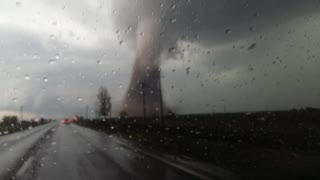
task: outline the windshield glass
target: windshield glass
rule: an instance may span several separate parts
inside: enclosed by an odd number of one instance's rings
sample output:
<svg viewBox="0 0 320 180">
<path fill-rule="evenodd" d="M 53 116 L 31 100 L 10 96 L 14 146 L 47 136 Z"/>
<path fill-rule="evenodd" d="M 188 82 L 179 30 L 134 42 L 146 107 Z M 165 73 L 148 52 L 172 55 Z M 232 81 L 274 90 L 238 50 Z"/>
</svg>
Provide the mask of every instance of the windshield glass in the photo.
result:
<svg viewBox="0 0 320 180">
<path fill-rule="evenodd" d="M 320 85 L 318 81 L 320 74 L 320 38 L 318 34 L 320 26 L 319 1 L 283 0 L 73 0 L 16 0 L 1 0 L 0 9 L 0 179 L 66 179 L 70 180 L 95 179 L 294 179 L 320 179 L 319 167 L 320 127 Z"/>
</svg>

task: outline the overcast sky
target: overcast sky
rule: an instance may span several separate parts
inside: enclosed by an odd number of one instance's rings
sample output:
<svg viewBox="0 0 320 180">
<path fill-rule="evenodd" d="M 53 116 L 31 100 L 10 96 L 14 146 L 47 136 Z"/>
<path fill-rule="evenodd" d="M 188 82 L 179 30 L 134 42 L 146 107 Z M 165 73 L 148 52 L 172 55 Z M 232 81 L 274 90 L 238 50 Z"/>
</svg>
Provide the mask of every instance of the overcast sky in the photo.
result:
<svg viewBox="0 0 320 180">
<path fill-rule="evenodd" d="M 299 108 L 308 106 L 320 107 L 320 51 L 320 32 L 319 2 L 311 0 L 306 2 L 299 0 L 274 0 L 264 1 L 250 0 L 244 1 L 222 0 L 162 0 L 54 0 L 28 0 L 22 1 L 0 0 L 0 117 L 4 114 L 17 114 L 21 105 L 24 107 L 24 116 L 29 118 L 43 116 L 59 118 L 76 114 L 84 115 L 86 104 L 93 110 L 99 85 L 107 86 L 112 96 L 113 114 L 117 113 L 125 95 L 129 82 L 135 57 L 136 41 L 147 33 L 138 25 L 147 20 L 157 22 L 161 30 L 154 35 L 161 37 L 160 56 L 164 99 L 168 107 L 179 113 L 221 112 L 225 108 L 228 112 L 269 110 Z M 95 114 L 91 112 L 91 117 Z"/>
</svg>

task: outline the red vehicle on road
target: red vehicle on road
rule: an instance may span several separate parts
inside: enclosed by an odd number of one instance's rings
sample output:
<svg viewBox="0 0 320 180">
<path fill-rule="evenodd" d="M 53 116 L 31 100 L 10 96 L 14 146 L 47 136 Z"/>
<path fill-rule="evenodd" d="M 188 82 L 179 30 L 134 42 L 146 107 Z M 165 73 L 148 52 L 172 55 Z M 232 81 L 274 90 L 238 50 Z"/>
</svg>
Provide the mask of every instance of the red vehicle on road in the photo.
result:
<svg viewBox="0 0 320 180">
<path fill-rule="evenodd" d="M 63 119 L 62 118 L 61 123 L 64 124 L 68 125 L 72 123 L 72 119 Z"/>
</svg>

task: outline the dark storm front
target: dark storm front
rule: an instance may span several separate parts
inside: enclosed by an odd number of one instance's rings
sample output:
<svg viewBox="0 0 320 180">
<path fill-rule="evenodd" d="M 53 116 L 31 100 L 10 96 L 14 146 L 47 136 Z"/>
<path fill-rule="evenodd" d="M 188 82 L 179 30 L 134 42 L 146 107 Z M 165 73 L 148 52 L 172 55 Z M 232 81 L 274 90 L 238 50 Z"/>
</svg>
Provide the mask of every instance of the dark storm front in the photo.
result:
<svg viewBox="0 0 320 180">
<path fill-rule="evenodd" d="M 165 101 L 162 105 L 161 79 L 161 65 L 168 59 L 179 59 L 180 56 L 185 57 L 184 52 L 191 48 L 189 44 L 186 49 L 181 49 L 181 43 L 196 43 L 206 48 L 219 44 L 235 42 L 240 40 L 249 38 L 256 33 L 262 33 L 272 28 L 278 24 L 285 23 L 304 15 L 318 11 L 316 1 L 302 2 L 298 0 L 272 0 L 267 2 L 251 0 L 247 1 L 223 1 L 215 0 L 211 1 L 201 0 L 197 1 L 179 0 L 170 1 L 166 0 L 160 2 L 156 0 L 142 1 L 137 1 L 133 4 L 123 0 L 113 2 L 114 14 L 114 25 L 117 30 L 118 37 L 121 45 L 125 39 L 126 44 L 135 52 L 133 71 L 125 98 L 122 106 L 122 111 L 134 116 L 143 115 L 146 111 L 150 115 L 159 114 L 161 109 L 164 113 L 168 113 L 170 108 L 167 107 Z M 251 43 L 247 49 L 252 51 L 257 45 L 257 43 Z M 140 108 L 146 105 L 147 110 L 141 110 Z"/>
</svg>

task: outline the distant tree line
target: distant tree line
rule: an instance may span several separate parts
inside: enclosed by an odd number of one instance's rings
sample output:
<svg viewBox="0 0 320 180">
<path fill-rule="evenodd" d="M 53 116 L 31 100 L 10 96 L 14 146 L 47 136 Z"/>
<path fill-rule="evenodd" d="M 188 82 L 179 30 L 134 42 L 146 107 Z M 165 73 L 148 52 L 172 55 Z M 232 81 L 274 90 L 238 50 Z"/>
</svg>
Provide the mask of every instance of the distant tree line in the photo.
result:
<svg viewBox="0 0 320 180">
<path fill-rule="evenodd" d="M 7 125 L 16 124 L 18 121 L 18 117 L 16 116 L 7 116 L 9 115 L 5 116 L 2 118 L 3 122 L 3 124 Z"/>
<path fill-rule="evenodd" d="M 27 129 L 30 129 L 39 125 L 47 123 L 51 121 L 48 121 L 42 118 L 38 122 L 31 120 L 33 121 L 18 121 L 18 117 L 13 115 L 7 115 L 3 117 L 2 118 L 2 122 L 0 122 L 0 136 L 8 134 L 13 133 Z"/>
</svg>

